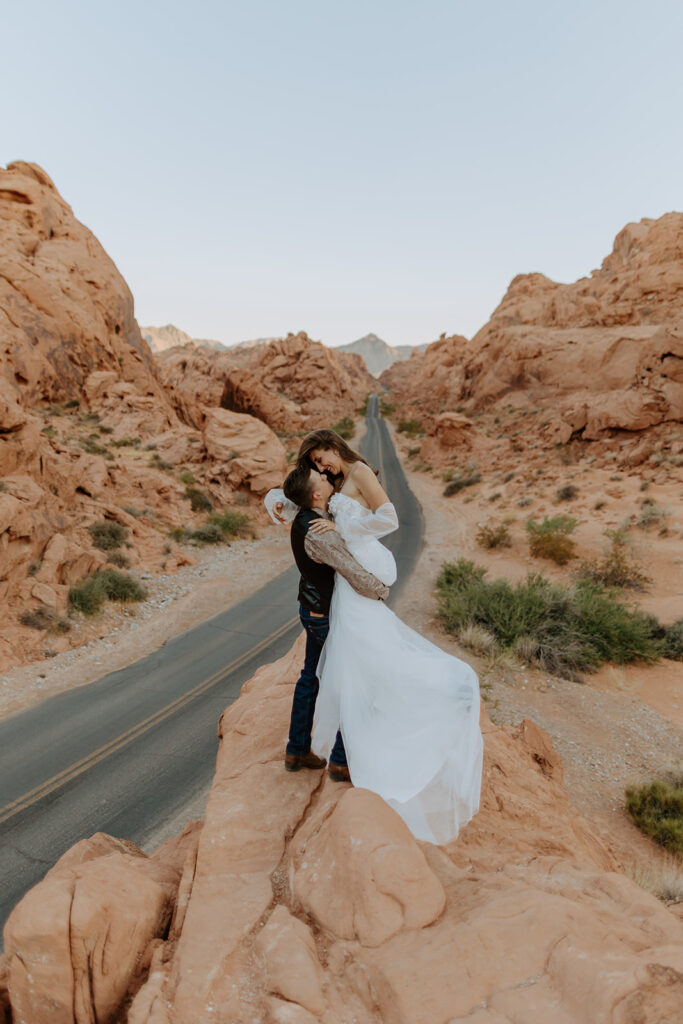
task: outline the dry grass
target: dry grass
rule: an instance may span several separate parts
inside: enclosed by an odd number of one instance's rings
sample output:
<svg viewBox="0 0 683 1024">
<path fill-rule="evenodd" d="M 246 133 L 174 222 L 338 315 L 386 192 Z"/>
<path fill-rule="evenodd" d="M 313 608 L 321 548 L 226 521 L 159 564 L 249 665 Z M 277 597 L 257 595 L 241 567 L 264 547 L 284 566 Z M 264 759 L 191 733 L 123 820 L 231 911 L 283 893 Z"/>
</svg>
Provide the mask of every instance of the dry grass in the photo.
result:
<svg viewBox="0 0 683 1024">
<path fill-rule="evenodd" d="M 670 855 L 646 864 L 636 862 L 625 865 L 625 874 L 641 888 L 663 901 L 669 903 L 678 903 L 683 902 L 683 864 L 679 859 Z"/>
</svg>

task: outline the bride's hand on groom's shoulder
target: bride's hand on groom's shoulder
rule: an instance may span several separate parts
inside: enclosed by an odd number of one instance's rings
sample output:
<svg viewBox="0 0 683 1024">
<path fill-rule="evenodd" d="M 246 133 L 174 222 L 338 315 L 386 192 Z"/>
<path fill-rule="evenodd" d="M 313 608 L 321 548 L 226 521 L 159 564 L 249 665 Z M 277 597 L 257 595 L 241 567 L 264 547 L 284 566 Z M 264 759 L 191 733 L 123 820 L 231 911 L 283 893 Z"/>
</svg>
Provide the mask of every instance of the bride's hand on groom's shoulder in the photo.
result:
<svg viewBox="0 0 683 1024">
<path fill-rule="evenodd" d="M 319 534 L 336 530 L 336 526 L 333 521 L 320 518 L 312 522 L 309 527 L 309 531 Z"/>
</svg>

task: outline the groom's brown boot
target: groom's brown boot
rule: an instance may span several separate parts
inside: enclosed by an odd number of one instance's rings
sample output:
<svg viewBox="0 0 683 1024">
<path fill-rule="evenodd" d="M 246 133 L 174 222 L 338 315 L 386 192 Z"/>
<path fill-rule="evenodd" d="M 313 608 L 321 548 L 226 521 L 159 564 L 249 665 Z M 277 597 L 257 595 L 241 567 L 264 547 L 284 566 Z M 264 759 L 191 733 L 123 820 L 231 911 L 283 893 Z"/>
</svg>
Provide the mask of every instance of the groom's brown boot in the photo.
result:
<svg viewBox="0 0 683 1024">
<path fill-rule="evenodd" d="M 289 771 L 297 771 L 302 768 L 317 769 L 321 769 L 325 768 L 327 761 L 323 758 L 319 757 L 310 750 L 307 754 L 301 755 L 285 754 L 285 768 Z"/>
<path fill-rule="evenodd" d="M 328 774 L 332 781 L 339 782 L 349 782 L 351 781 L 349 769 L 347 765 L 340 765 L 331 762 L 328 767 Z"/>
</svg>

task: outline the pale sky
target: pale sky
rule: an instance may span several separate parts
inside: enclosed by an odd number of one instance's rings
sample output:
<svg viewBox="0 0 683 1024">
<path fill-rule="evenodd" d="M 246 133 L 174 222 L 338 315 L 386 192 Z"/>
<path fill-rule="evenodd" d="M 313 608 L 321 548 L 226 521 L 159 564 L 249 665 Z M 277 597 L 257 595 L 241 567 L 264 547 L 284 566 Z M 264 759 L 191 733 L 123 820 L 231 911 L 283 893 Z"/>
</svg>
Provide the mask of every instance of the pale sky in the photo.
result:
<svg viewBox="0 0 683 1024">
<path fill-rule="evenodd" d="M 2 6 L 0 164 L 21 158 L 42 164 L 76 214 L 98 237 L 130 285 L 141 325 L 173 323 L 192 335 L 231 342 L 301 330 L 333 346 L 373 331 L 392 344 L 419 344 L 447 331 L 472 335 L 488 319 L 515 273 L 540 271 L 559 281 L 572 281 L 598 266 L 624 223 L 683 209 L 683 59 L 683 4 L 678 0 L 469 0 L 196 0 L 191 4 L 142 0 L 25 0 Z"/>
</svg>

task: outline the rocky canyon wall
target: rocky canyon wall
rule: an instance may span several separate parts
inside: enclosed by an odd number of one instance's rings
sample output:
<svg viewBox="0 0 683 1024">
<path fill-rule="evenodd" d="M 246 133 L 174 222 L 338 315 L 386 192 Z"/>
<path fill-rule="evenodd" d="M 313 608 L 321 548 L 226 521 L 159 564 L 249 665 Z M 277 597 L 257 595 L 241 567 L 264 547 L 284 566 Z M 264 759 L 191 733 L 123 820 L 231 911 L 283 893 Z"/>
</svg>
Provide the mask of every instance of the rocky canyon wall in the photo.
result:
<svg viewBox="0 0 683 1024">
<path fill-rule="evenodd" d="M 670 213 L 656 220 L 647 219 L 626 226 L 617 236 L 611 253 L 591 276 L 568 285 L 553 282 L 540 273 L 516 276 L 488 323 L 469 341 L 459 336 L 442 339 L 404 363 L 396 363 L 381 377 L 404 416 L 416 415 L 431 430 L 439 413 L 496 409 L 505 404 L 538 409 L 539 434 L 549 445 L 579 437 L 592 442 L 617 435 L 636 444 L 638 432 L 683 421 L 683 213 Z"/>
<path fill-rule="evenodd" d="M 191 472 L 216 508 L 228 507 L 238 492 L 256 496 L 281 481 L 286 468 L 285 448 L 263 419 L 222 407 L 220 399 L 208 393 L 201 396 L 206 406 L 196 417 L 178 415 L 183 401 L 166 384 L 136 322 L 131 291 L 95 237 L 76 218 L 46 173 L 33 164 L 15 163 L 0 171 L 0 600 L 6 613 L 0 628 L 0 672 L 48 647 L 55 653 L 70 646 L 69 635 L 50 636 L 19 621 L 22 613 L 33 611 L 59 616 L 67 607 L 69 587 L 108 562 L 108 555 L 94 546 L 88 527 L 100 521 L 116 522 L 128 532 L 126 559 L 133 569 L 172 571 L 192 557 L 169 539 L 169 529 L 197 521 L 179 474 Z"/>
</svg>

